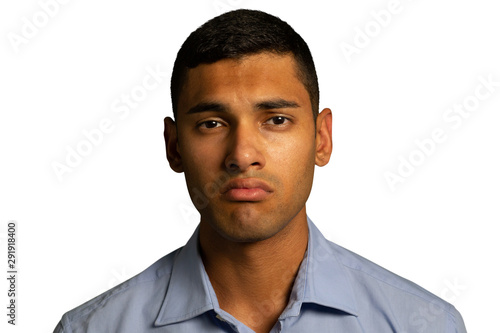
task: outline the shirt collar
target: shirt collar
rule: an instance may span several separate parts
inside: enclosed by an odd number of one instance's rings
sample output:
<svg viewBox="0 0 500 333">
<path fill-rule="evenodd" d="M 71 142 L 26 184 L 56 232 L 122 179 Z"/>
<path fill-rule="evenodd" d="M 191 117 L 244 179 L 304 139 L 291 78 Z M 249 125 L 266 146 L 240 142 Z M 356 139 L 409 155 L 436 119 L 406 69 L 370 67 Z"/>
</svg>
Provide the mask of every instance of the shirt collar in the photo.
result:
<svg viewBox="0 0 500 333">
<path fill-rule="evenodd" d="M 155 326 L 159 326 L 166 325 L 183 321 L 193 318 L 209 310 L 219 307 L 215 293 L 211 285 L 201 259 L 198 242 L 199 236 L 199 226 L 198 226 L 186 245 L 178 252 L 174 261 L 170 280 L 166 295 L 159 313 L 155 322 Z"/>
<path fill-rule="evenodd" d="M 320 305 L 337 309 L 356 316 L 358 314 L 354 291 L 351 284 L 348 273 L 335 252 L 331 242 L 326 239 L 310 219 L 308 217 L 309 234 L 308 251 L 306 255 L 306 260 L 301 268 L 302 272 L 299 271 L 299 275 L 305 276 L 303 303 L 315 303 Z"/>
<path fill-rule="evenodd" d="M 290 298 L 290 302 L 280 318 L 299 315 L 302 303 L 314 303 L 319 305 L 336 309 L 357 316 L 357 308 L 352 287 L 344 267 L 335 254 L 330 243 L 324 237 L 311 220 L 308 217 L 309 237 L 307 251 L 296 278 Z M 219 309 L 218 301 L 202 262 L 198 245 L 199 231 L 199 225 L 186 245 L 177 253 L 173 266 L 168 289 L 161 308 L 155 322 L 155 326 L 162 326 L 188 320 L 210 310 Z"/>
</svg>

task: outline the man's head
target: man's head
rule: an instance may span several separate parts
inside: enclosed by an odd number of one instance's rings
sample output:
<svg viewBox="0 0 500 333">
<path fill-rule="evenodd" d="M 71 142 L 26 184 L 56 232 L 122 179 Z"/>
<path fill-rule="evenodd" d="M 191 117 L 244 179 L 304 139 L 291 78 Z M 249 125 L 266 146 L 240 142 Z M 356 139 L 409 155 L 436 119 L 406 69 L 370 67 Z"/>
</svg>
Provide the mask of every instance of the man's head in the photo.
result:
<svg viewBox="0 0 500 333">
<path fill-rule="evenodd" d="M 184 85 L 188 69 L 196 67 L 201 64 L 209 64 L 224 59 L 238 59 L 248 55 L 264 52 L 269 52 L 281 55 L 289 54 L 294 57 L 296 68 L 296 75 L 306 88 L 311 102 L 314 119 L 316 119 L 319 108 L 319 94 L 318 81 L 312 56 L 306 42 L 287 23 L 276 17 L 260 11 L 240 9 L 226 13 L 210 20 L 189 35 L 179 51 L 174 66 L 171 82 L 171 94 L 174 117 L 177 117 L 178 100 Z"/>
<path fill-rule="evenodd" d="M 285 44 L 281 39 L 290 40 L 291 28 L 275 28 L 277 35 L 272 34 L 269 27 L 286 23 L 261 12 L 239 11 L 213 19 L 199 29 L 209 26 L 211 38 L 223 44 L 214 49 L 206 46 L 216 43 L 190 36 L 184 45 L 189 44 L 189 49 L 203 50 L 204 60 L 186 51 L 180 51 L 175 65 L 172 82 L 178 82 L 177 88 L 172 88 L 176 118 L 176 122 L 169 118 L 165 119 L 165 132 L 167 155 L 171 168 L 177 172 L 184 172 L 191 199 L 201 214 L 202 230 L 210 230 L 224 239 L 239 242 L 252 242 L 270 238 L 282 230 L 298 216 L 305 221 L 305 203 L 311 190 L 315 164 L 321 166 L 328 163 L 331 152 L 331 111 L 327 108 L 315 117 L 311 94 L 298 64 L 297 56 L 286 48 L 252 48 L 253 44 L 241 35 L 240 30 L 257 32 L 258 24 L 267 25 L 267 39 L 277 41 L 267 45 Z M 236 55 L 237 43 L 252 51 Z M 301 37 L 299 42 L 295 41 L 295 48 L 308 49 Z M 212 23 L 223 21 L 220 31 Z M 223 43 L 226 39 L 230 42 L 226 50 Z M 234 33 L 227 27 L 238 27 Z M 313 69 L 312 59 L 307 51 Z M 222 54 L 234 55 L 221 57 Z"/>
</svg>

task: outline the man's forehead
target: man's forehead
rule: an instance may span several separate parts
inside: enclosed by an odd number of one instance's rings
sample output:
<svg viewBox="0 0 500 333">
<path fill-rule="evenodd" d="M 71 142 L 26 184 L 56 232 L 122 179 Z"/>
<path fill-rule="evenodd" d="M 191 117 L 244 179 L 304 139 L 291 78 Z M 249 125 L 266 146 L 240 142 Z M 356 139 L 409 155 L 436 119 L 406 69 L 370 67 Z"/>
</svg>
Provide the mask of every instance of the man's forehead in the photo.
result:
<svg viewBox="0 0 500 333">
<path fill-rule="evenodd" d="M 254 54 L 249 54 L 233 58 L 225 58 L 212 63 L 202 63 L 195 67 L 187 70 L 187 78 L 194 76 L 201 73 L 218 73 L 221 69 L 228 70 L 240 68 L 241 69 L 248 67 L 257 67 L 265 68 L 269 73 L 278 66 L 282 69 L 287 69 L 291 74 L 295 74 L 297 65 L 294 56 L 288 53 L 280 54 L 272 52 L 261 52 Z"/>
<path fill-rule="evenodd" d="M 201 64 L 187 71 L 186 79 L 179 98 L 179 108 L 183 114 L 190 108 L 189 104 L 198 102 L 230 91 L 235 93 L 239 89 L 257 94 L 287 94 L 298 89 L 307 94 L 306 89 L 298 77 L 296 61 L 291 54 L 278 54 L 265 52 L 237 58 L 226 58 L 210 64 Z"/>
</svg>

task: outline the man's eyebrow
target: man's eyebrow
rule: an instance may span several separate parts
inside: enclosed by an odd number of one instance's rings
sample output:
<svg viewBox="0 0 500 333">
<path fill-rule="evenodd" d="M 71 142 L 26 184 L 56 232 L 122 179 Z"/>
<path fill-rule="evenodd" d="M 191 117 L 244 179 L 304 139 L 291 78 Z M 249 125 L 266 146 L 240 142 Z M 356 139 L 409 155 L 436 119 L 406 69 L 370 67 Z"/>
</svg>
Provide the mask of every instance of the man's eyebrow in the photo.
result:
<svg viewBox="0 0 500 333">
<path fill-rule="evenodd" d="M 297 108 L 301 106 L 297 103 L 279 98 L 275 99 L 267 100 L 256 103 L 255 108 L 257 110 L 269 110 L 276 109 L 293 108 Z M 218 112 L 228 112 L 228 107 L 222 103 L 214 102 L 200 102 L 188 110 L 186 114 L 192 114 L 211 111 Z"/>
<path fill-rule="evenodd" d="M 227 107 L 224 105 L 220 103 L 214 102 L 201 102 L 190 108 L 187 112 L 187 114 L 192 114 L 210 111 L 223 112 L 227 112 Z"/>
<path fill-rule="evenodd" d="M 260 110 L 266 109 L 270 110 L 273 109 L 292 108 L 296 108 L 300 107 L 300 105 L 294 101 L 290 101 L 279 98 L 280 99 L 275 99 L 271 100 L 263 101 L 256 104 L 256 108 Z"/>
</svg>

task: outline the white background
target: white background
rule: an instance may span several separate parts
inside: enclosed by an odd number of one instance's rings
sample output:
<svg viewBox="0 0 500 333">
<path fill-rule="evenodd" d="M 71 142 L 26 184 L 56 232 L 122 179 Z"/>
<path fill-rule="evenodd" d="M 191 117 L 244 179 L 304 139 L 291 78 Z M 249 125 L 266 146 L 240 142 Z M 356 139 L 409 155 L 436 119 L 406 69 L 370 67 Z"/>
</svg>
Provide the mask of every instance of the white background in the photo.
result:
<svg viewBox="0 0 500 333">
<path fill-rule="evenodd" d="M 496 226 L 500 221 L 499 202 L 500 85 L 455 129 L 442 118 L 446 110 L 467 100 L 472 101 L 480 76 L 500 82 L 500 22 L 494 0 L 457 1 L 401 0 L 398 13 L 392 15 L 389 23 L 378 31 L 372 11 L 379 12 L 389 6 L 389 0 L 367 1 L 266 1 L 223 0 L 189 1 L 69 1 L 44 23 L 40 1 L 4 1 L 0 6 L 0 111 L 0 217 L 1 267 L 5 267 L 7 221 L 18 220 L 18 326 L 6 325 L 7 285 L 4 277 L 0 286 L 1 332 L 51 332 L 63 313 L 145 269 L 159 258 L 185 243 L 196 226 L 197 216 L 186 192 L 183 177 L 169 169 L 164 152 L 162 118 L 171 114 L 169 90 L 170 71 L 178 48 L 191 31 L 223 10 L 240 7 L 266 10 L 291 24 L 310 45 L 320 78 L 321 108 L 331 107 L 334 114 L 333 136 L 334 150 L 330 165 L 317 170 L 314 188 L 308 203 L 308 214 L 328 238 L 411 280 L 454 304 L 464 317 L 469 332 L 489 332 L 497 326 L 499 290 L 498 256 L 500 248 Z M 96 129 L 104 118 L 110 119 L 114 126 L 81 162 L 59 180 L 51 164 L 65 162 L 68 147 L 75 149 L 85 138 L 82 131 Z M 419 157 L 415 140 L 428 139 L 435 128 L 443 130 L 447 136 L 393 192 L 384 177 L 385 172 L 398 173 L 399 158 Z M 148 68 L 160 68 L 169 75 L 125 118 L 113 111 L 113 102 L 142 84 Z M 341 50 L 342 42 L 355 46 L 357 31 L 371 27 L 371 40 L 348 59 Z M 12 35 L 22 36 L 25 19 L 44 26 L 15 48 Z"/>
</svg>

